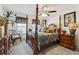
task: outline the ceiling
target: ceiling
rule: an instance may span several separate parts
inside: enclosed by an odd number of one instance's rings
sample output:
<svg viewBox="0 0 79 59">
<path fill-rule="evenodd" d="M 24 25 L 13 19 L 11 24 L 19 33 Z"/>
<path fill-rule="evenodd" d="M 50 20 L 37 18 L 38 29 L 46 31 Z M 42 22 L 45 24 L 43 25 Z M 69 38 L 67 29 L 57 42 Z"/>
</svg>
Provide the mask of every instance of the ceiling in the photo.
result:
<svg viewBox="0 0 79 59">
<path fill-rule="evenodd" d="M 33 16 L 35 16 L 35 10 L 36 12 L 35 8 L 36 10 L 36 5 L 34 4 L 2 4 L 2 7 L 9 9 L 13 11 L 17 14 L 20 15 L 24 15 L 24 16 L 28 14 L 28 15 Z M 63 8 L 61 7 L 65 8 L 68 8 L 73 7 L 71 8 L 76 7 L 78 7 L 79 5 L 77 4 L 73 5 L 75 4 L 39 4 L 39 14 L 41 11 L 42 6 L 47 5 L 48 6 L 48 10 L 57 10 L 58 12 L 59 8 Z"/>
</svg>

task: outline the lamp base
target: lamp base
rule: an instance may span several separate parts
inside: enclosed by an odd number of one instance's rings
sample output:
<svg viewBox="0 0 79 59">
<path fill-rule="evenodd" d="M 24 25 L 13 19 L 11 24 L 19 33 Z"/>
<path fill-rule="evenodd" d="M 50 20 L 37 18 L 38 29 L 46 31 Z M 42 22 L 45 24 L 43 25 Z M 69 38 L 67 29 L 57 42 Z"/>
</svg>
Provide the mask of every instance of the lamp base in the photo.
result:
<svg viewBox="0 0 79 59">
<path fill-rule="evenodd" d="M 69 29 L 70 33 L 70 35 L 75 35 L 76 29 Z"/>
</svg>

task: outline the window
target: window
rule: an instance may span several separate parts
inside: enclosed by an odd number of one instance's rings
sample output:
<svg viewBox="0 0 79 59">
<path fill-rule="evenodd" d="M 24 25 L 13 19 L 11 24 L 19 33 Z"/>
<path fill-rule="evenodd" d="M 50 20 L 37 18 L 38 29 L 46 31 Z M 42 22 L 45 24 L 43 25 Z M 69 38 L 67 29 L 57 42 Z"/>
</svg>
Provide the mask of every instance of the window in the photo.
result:
<svg viewBox="0 0 79 59">
<path fill-rule="evenodd" d="M 26 34 L 26 24 L 21 23 L 17 23 L 17 32 L 19 32 L 21 34 Z"/>
</svg>

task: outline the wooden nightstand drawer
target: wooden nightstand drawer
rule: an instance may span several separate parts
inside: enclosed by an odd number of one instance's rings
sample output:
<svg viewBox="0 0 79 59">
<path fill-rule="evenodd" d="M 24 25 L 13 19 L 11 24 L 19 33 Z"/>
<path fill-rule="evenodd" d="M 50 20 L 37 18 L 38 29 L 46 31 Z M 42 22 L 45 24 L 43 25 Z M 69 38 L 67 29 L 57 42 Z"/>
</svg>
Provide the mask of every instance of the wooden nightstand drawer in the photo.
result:
<svg viewBox="0 0 79 59">
<path fill-rule="evenodd" d="M 60 43 L 61 45 L 74 50 L 75 49 L 74 36 L 66 35 L 61 35 L 60 38 Z"/>
</svg>

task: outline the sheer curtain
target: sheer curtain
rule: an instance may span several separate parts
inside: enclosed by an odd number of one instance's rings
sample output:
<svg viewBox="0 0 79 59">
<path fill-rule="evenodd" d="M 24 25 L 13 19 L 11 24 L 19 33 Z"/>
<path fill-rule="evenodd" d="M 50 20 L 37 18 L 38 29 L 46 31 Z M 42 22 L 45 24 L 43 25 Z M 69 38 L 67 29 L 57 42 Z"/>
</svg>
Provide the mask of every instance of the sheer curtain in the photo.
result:
<svg viewBox="0 0 79 59">
<path fill-rule="evenodd" d="M 17 32 L 23 35 L 26 34 L 26 24 L 20 23 L 15 24 L 17 25 Z"/>
</svg>

